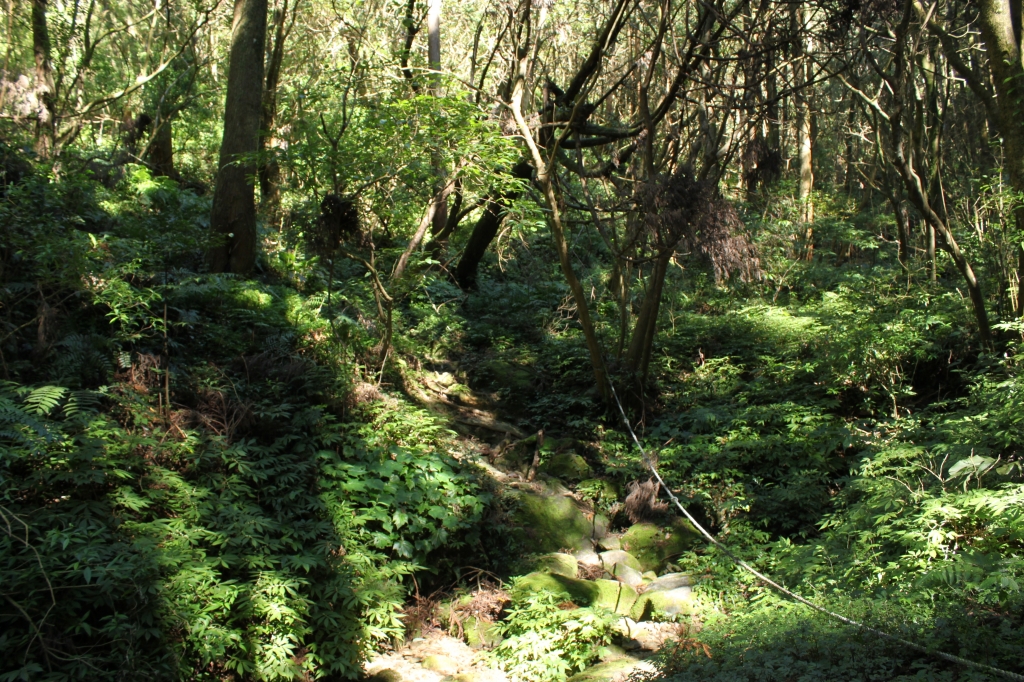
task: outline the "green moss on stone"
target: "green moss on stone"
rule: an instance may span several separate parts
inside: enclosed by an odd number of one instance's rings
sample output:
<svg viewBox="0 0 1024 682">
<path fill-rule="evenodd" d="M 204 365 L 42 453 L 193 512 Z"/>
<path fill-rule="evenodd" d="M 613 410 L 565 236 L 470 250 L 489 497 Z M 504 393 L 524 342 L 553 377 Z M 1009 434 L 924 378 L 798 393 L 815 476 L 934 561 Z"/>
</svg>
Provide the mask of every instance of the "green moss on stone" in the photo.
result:
<svg viewBox="0 0 1024 682">
<path fill-rule="evenodd" d="M 589 464 L 579 455 L 574 452 L 562 452 L 550 456 L 549 460 L 543 465 L 542 470 L 549 475 L 568 481 L 578 481 L 592 474 Z"/>
<path fill-rule="evenodd" d="M 610 682 L 617 680 L 625 679 L 631 671 L 639 665 L 640 661 L 633 658 L 625 657 L 593 666 L 570 678 L 567 682 Z"/>
<path fill-rule="evenodd" d="M 518 527 L 516 531 L 526 550 L 530 552 L 557 552 L 562 549 L 580 549 L 591 546 L 592 524 L 569 496 L 559 494 L 553 489 L 549 488 L 543 493 L 526 492 L 522 493 L 518 510 L 514 513 L 514 519 Z"/>
<path fill-rule="evenodd" d="M 572 578 L 577 577 L 577 559 L 572 555 L 556 552 L 542 555 L 526 562 L 532 571 L 538 571 L 552 573 L 566 576 Z"/>
<path fill-rule="evenodd" d="M 621 546 L 639 561 L 644 571 L 659 571 L 663 569 L 668 560 L 677 556 L 691 548 L 699 539 L 699 534 L 690 523 L 682 519 L 675 519 L 670 526 L 663 528 L 650 523 L 643 523 L 632 526 L 621 538 Z"/>
<path fill-rule="evenodd" d="M 513 598 L 521 598 L 527 594 L 544 590 L 563 595 L 570 600 L 580 606 L 599 606 L 616 612 L 623 615 L 629 613 L 637 598 L 637 592 L 627 585 L 611 580 L 601 580 L 591 581 L 571 578 L 562 575 L 537 572 L 518 578 Z"/>
</svg>

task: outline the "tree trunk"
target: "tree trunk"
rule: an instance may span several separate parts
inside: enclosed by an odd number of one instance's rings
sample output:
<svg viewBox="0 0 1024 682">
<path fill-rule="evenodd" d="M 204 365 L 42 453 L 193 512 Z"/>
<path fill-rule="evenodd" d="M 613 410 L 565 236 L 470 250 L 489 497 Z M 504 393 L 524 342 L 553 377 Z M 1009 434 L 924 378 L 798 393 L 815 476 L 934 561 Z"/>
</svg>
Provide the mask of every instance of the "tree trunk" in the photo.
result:
<svg viewBox="0 0 1024 682">
<path fill-rule="evenodd" d="M 267 56 L 265 85 L 262 96 L 259 141 L 259 150 L 263 156 L 259 165 L 258 172 L 261 204 L 273 209 L 280 204 L 280 167 L 276 159 L 265 157 L 274 136 L 273 131 L 276 122 L 277 104 L 277 92 L 283 60 L 285 41 L 288 33 L 286 26 L 288 15 L 288 4 L 285 0 L 280 10 L 275 11 L 273 23 L 273 44 Z M 294 5 L 292 11 L 293 17 L 295 10 Z"/>
<path fill-rule="evenodd" d="M 257 246 L 256 215 L 253 184 L 250 179 L 256 170 L 254 162 L 240 158 L 257 152 L 262 100 L 265 37 L 267 18 L 267 0 L 236 0 L 230 51 L 223 136 L 211 215 L 211 230 L 223 241 L 210 249 L 208 262 L 211 272 L 229 272 L 245 275 L 250 273 L 255 263 Z"/>
<path fill-rule="evenodd" d="M 1024 193 L 1024 116 L 1020 116 L 1024 108 L 1024 67 L 1021 48 L 1022 32 L 1020 6 L 1019 0 L 981 0 L 978 4 L 982 35 L 988 55 L 988 62 L 992 77 L 991 81 L 996 91 L 996 107 L 998 118 L 999 131 L 1003 138 L 1003 158 L 1013 189 L 1019 193 Z M 1015 221 L 1019 228 L 1024 226 L 1024 208 L 1018 208 L 1015 212 Z M 1020 275 L 1024 275 L 1024 255 L 1019 255 Z M 1018 297 L 1017 316 L 1024 314 L 1020 296 Z M 1020 290 L 1024 294 L 1024 278 Z"/>
<path fill-rule="evenodd" d="M 178 176 L 174 168 L 173 153 L 173 141 L 172 118 L 162 116 L 155 124 L 156 128 L 149 146 L 148 160 L 156 175 L 174 178 Z"/>
<path fill-rule="evenodd" d="M 505 214 L 509 207 L 518 197 L 521 192 L 511 191 L 487 202 L 483 213 L 475 225 L 455 271 L 455 279 L 462 289 L 474 289 L 476 285 L 478 267 L 490 244 L 498 233 Z M 529 180 L 533 170 L 529 162 L 524 158 L 510 171 L 513 177 L 520 180 Z"/>
<path fill-rule="evenodd" d="M 442 0 L 429 0 L 427 17 L 428 39 L 428 61 L 431 72 L 430 81 L 430 93 L 435 97 L 439 97 L 441 82 L 440 74 L 441 64 L 441 48 L 440 27 L 442 4 Z M 441 235 L 445 230 L 448 215 L 447 204 L 448 191 L 441 190 L 445 185 L 445 171 L 439 154 L 435 151 L 431 156 L 433 171 L 436 178 L 434 206 L 431 234 L 435 236 Z"/>
<path fill-rule="evenodd" d="M 633 333 L 626 357 L 627 367 L 636 374 L 641 383 L 646 380 L 655 337 L 658 317 L 664 282 L 672 254 L 672 250 L 665 250 L 658 257 L 648 281 L 647 290 Z"/>
<path fill-rule="evenodd" d="M 810 103 L 811 94 L 807 80 L 806 39 L 802 36 L 806 25 L 805 9 L 795 9 L 797 24 L 796 59 L 794 65 L 796 79 L 796 134 L 798 150 L 798 169 L 799 173 L 798 198 L 800 203 L 801 221 L 807 226 L 805 234 L 806 254 L 808 260 L 813 259 L 813 229 L 810 225 L 814 219 L 814 209 L 811 195 L 814 181 L 813 162 L 812 113 Z"/>
<path fill-rule="evenodd" d="M 31 16 L 34 58 L 35 64 L 35 90 L 41 106 L 37 113 L 36 128 L 36 152 L 42 158 L 48 158 L 53 151 L 56 124 L 55 115 L 56 103 L 55 98 L 56 94 L 52 71 L 51 48 L 47 19 L 47 0 L 32 0 Z"/>
</svg>

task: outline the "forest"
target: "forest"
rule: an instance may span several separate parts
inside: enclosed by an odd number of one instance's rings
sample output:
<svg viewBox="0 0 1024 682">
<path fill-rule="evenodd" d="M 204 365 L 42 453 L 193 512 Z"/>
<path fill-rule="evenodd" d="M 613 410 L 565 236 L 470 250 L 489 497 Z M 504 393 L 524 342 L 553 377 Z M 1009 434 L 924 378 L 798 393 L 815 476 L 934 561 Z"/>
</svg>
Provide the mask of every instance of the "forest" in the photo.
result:
<svg viewBox="0 0 1024 682">
<path fill-rule="evenodd" d="M 0 681 L 747 682 L 1024 680 L 1024 1 L 999 0 L 2 0 L 0 87 Z"/>
</svg>

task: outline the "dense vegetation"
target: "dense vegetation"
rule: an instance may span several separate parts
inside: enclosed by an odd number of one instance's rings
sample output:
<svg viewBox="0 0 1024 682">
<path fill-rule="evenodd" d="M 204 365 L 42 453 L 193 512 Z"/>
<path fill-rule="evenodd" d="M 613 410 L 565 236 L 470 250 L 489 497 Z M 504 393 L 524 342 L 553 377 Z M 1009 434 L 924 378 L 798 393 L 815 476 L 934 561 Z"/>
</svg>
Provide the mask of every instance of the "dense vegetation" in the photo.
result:
<svg viewBox="0 0 1024 682">
<path fill-rule="evenodd" d="M 178 3 L 9 1 L 4 8 L 0 125 L 0 682 L 129 679 L 234 680 L 361 679 L 366 657 L 411 638 L 482 579 L 503 582 L 493 646 L 481 656 L 514 680 L 559 681 L 591 665 L 618 636 L 612 610 L 583 606 L 517 579 L 539 551 L 515 524 L 518 502 L 495 466 L 530 482 L 570 448 L 588 475 L 560 474 L 580 508 L 622 530 L 644 515 L 622 502 L 649 474 L 619 416 L 616 394 L 667 483 L 704 525 L 746 561 L 817 603 L 938 651 L 1024 675 L 1024 466 L 1021 455 L 1024 420 L 1024 126 L 1017 89 L 1024 72 L 1019 2 L 661 0 L 657 2 L 294 2 Z M 713 547 L 701 543 L 668 563 L 693 577 L 697 608 L 645 676 L 668 680 L 985 680 L 997 677 L 841 625 L 778 596 Z M 675 511 L 656 503 L 648 513 L 669 524 Z"/>
</svg>

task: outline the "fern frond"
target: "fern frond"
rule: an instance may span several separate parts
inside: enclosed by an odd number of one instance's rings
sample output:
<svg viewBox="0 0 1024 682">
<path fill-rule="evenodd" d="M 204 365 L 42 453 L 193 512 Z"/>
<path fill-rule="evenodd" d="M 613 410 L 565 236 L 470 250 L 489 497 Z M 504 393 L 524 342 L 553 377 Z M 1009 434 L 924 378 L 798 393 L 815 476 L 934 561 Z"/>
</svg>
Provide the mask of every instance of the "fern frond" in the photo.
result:
<svg viewBox="0 0 1024 682">
<path fill-rule="evenodd" d="M 60 386 L 42 386 L 31 391 L 25 399 L 25 404 L 30 412 L 38 416 L 47 416 L 58 406 L 60 402 L 68 392 L 68 389 Z"/>
</svg>

